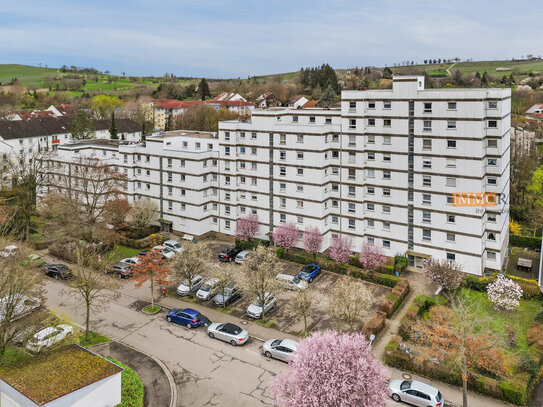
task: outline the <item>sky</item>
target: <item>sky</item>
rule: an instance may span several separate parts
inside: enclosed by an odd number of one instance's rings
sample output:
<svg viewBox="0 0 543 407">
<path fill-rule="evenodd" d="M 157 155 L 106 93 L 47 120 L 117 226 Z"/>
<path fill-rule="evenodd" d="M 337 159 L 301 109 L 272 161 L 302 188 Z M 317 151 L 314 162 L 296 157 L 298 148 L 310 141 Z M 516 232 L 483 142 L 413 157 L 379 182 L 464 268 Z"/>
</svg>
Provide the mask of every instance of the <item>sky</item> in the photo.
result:
<svg viewBox="0 0 543 407">
<path fill-rule="evenodd" d="M 328 63 L 335 68 L 347 68 L 357 66 L 384 66 L 407 60 L 422 61 L 428 58 L 472 58 L 476 60 L 489 60 L 517 58 L 527 54 L 543 54 L 539 37 L 543 12 L 533 1 L 517 0 L 512 8 L 510 2 L 479 0 L 428 1 L 406 0 L 340 0 L 332 1 L 312 0 L 235 0 L 154 0 L 69 0 L 0 0 L 0 63 L 39 64 L 55 67 L 75 65 L 131 75 L 161 75 L 167 72 L 180 76 L 231 78 L 296 71 L 303 66 L 313 66 Z"/>
</svg>

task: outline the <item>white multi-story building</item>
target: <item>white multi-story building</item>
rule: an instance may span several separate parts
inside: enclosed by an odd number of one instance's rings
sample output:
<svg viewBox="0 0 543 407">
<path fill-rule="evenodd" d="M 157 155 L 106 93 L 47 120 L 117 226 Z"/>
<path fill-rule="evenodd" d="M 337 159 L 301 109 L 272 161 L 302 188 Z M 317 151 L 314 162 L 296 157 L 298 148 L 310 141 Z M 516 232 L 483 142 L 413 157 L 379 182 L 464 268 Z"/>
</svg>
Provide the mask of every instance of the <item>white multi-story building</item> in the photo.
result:
<svg viewBox="0 0 543 407">
<path fill-rule="evenodd" d="M 463 265 L 466 272 L 481 274 L 485 269 L 500 270 L 505 261 L 508 239 L 510 89 L 424 89 L 423 77 L 395 77 L 392 90 L 343 91 L 341 109 L 279 109 L 255 110 L 249 120 L 220 122 L 218 134 L 178 131 L 149 136 L 144 144 L 113 147 L 118 165 L 130 180 L 127 191 L 131 199 L 149 198 L 158 200 L 162 225 L 171 230 L 197 235 L 212 231 L 234 235 L 238 218 L 256 213 L 261 224 L 257 237 L 268 240 L 276 226 L 293 221 L 301 232 L 311 226 L 317 227 L 324 236 L 323 251 L 327 248 L 334 236 L 352 237 L 352 251 L 359 251 L 363 244 L 379 245 L 388 256 L 406 252 L 411 267 L 420 267 L 424 258 L 431 257 L 452 259 Z M 455 193 L 497 194 L 497 206 L 465 206 Z M 72 145 L 58 148 L 65 160 L 82 146 Z"/>
</svg>

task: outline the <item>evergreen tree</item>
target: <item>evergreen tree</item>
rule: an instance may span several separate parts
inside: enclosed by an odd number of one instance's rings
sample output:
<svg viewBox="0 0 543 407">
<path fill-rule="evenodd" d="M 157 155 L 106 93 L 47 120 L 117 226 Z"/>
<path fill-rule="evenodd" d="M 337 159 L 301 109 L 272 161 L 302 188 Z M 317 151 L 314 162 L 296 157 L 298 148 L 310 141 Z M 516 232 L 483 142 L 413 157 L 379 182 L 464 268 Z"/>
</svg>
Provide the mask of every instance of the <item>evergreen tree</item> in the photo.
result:
<svg viewBox="0 0 543 407">
<path fill-rule="evenodd" d="M 116 127 L 114 115 L 114 113 L 112 113 L 111 118 L 111 126 L 109 131 L 111 136 L 111 139 L 118 139 L 118 131 Z"/>
<path fill-rule="evenodd" d="M 393 74 L 392 70 L 388 67 L 385 67 L 383 70 L 383 77 L 387 79 L 391 79 Z"/>
<path fill-rule="evenodd" d="M 487 72 L 485 71 L 482 76 L 481 79 L 482 84 L 486 86 L 490 85 L 489 84 L 489 80 Z"/>
<path fill-rule="evenodd" d="M 85 110 L 79 110 L 76 116 L 72 122 L 71 127 L 72 138 L 76 140 L 87 139 L 93 138 L 95 133 L 95 128 L 94 124 L 92 120 L 89 116 Z"/>
<path fill-rule="evenodd" d="M 198 91 L 200 95 L 202 100 L 204 100 L 207 98 L 205 97 L 210 97 L 211 95 L 209 88 L 209 86 L 205 78 L 204 79 L 203 77 L 198 86 Z"/>
<path fill-rule="evenodd" d="M 515 80 L 512 73 L 511 73 L 509 77 L 509 83 L 511 84 L 515 84 Z"/>
<path fill-rule="evenodd" d="M 477 71 L 475 74 L 475 78 L 480 79 L 481 79 L 481 76 L 479 72 Z"/>
<path fill-rule="evenodd" d="M 322 94 L 321 99 L 322 103 L 327 106 L 333 105 L 336 102 L 337 98 L 337 94 L 332 84 L 330 83 L 329 83 L 324 93 Z"/>
</svg>

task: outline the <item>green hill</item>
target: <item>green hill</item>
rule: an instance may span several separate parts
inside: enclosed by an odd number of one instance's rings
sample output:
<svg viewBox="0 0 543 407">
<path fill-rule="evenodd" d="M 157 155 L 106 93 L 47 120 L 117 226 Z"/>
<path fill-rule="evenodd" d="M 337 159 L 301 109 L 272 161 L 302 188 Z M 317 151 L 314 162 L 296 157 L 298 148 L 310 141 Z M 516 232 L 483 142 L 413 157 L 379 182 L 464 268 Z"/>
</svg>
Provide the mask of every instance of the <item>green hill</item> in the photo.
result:
<svg viewBox="0 0 543 407">
<path fill-rule="evenodd" d="M 12 78 L 17 78 L 25 87 L 40 87 L 46 78 L 52 76 L 57 76 L 58 72 L 56 68 L 45 68 L 14 64 L 0 64 L 0 83 L 10 82 Z"/>
</svg>

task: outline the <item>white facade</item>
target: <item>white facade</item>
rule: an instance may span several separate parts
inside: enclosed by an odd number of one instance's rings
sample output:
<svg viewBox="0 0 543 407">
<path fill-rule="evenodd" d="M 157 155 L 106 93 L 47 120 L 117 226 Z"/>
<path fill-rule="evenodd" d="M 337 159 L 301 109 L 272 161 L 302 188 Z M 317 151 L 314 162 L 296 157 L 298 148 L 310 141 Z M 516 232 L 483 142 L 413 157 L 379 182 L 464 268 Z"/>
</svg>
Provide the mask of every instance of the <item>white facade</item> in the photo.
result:
<svg viewBox="0 0 543 407">
<path fill-rule="evenodd" d="M 170 222 L 173 230 L 198 236 L 213 231 L 235 235 L 236 219 L 255 213 L 261 225 L 257 238 L 267 239 L 274 228 L 284 222 L 295 222 L 300 232 L 312 225 L 318 227 L 324 237 L 322 250 L 326 249 L 334 235 L 351 236 L 353 251 L 359 251 L 363 244 L 374 244 L 382 247 L 386 256 L 407 253 L 411 267 L 420 267 L 423 259 L 429 256 L 452 259 L 463 265 L 466 272 L 480 274 L 486 269 L 501 270 L 507 251 L 508 237 L 510 89 L 424 89 L 423 77 L 395 77 L 392 90 L 343 91 L 341 109 L 283 109 L 255 110 L 250 120 L 220 122 L 218 138 L 206 133 L 179 131 L 148 137 L 146 144 L 120 146 L 115 153 L 121 169 L 129 178 L 128 193 L 132 200 L 146 198 L 157 199 L 163 220 Z M 500 198 L 497 207 L 464 207 L 454 205 L 454 193 L 496 193 Z"/>
</svg>

